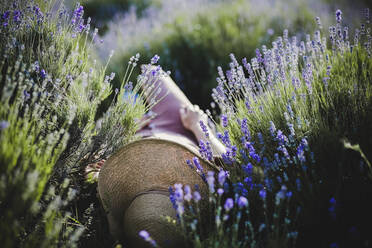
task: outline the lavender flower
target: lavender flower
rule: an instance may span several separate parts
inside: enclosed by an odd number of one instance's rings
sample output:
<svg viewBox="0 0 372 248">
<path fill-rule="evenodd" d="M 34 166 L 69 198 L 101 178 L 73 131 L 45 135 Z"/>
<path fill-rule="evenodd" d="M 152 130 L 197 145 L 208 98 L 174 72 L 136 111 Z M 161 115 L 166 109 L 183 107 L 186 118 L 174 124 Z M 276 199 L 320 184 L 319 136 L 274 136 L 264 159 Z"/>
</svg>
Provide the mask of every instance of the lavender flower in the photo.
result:
<svg viewBox="0 0 372 248">
<path fill-rule="evenodd" d="M 255 148 L 253 146 L 251 142 L 246 142 L 244 145 L 247 150 L 248 150 L 250 157 L 259 163 L 261 161 L 261 157 L 255 152 Z"/>
<path fill-rule="evenodd" d="M 253 182 L 252 177 L 247 177 L 244 179 L 244 183 L 248 186 L 248 188 L 252 189 L 253 187 Z"/>
<path fill-rule="evenodd" d="M 288 198 L 291 197 L 292 193 L 288 194 L 287 189 L 288 188 L 284 185 L 282 185 L 281 190 L 278 192 L 277 193 L 275 199 L 275 204 L 278 205 L 279 205 L 280 201 L 284 199 L 285 199 L 286 195 Z"/>
<path fill-rule="evenodd" d="M 44 69 L 43 68 L 40 72 L 40 75 L 42 79 L 45 79 L 46 75 L 47 75 Z"/>
<path fill-rule="evenodd" d="M 224 192 L 225 191 L 221 188 L 218 188 L 217 193 L 220 197 Z"/>
<path fill-rule="evenodd" d="M 296 180 L 296 186 L 298 191 L 301 191 L 301 181 L 298 177 Z"/>
<path fill-rule="evenodd" d="M 30 93 L 25 90 L 24 91 L 23 93 L 25 101 L 29 100 L 31 96 Z"/>
<path fill-rule="evenodd" d="M 242 196 L 241 195 L 238 199 L 238 202 L 237 203 L 239 208 L 247 207 L 248 205 L 248 201 L 246 197 Z"/>
<path fill-rule="evenodd" d="M 201 200 L 201 196 L 199 192 L 198 191 L 194 191 L 193 196 L 193 198 L 195 202 L 199 202 Z"/>
<path fill-rule="evenodd" d="M 249 176 L 251 176 L 253 172 L 253 165 L 250 163 L 247 164 L 247 165 L 243 167 L 244 172 Z"/>
<path fill-rule="evenodd" d="M 192 198 L 191 189 L 189 185 L 186 185 L 184 188 L 184 199 L 189 202 Z"/>
<path fill-rule="evenodd" d="M 215 183 L 214 172 L 212 171 L 208 171 L 206 179 L 207 181 L 207 185 L 208 183 L 210 193 L 214 193 L 215 191 L 215 186 L 214 181 Z"/>
<path fill-rule="evenodd" d="M 290 160 L 290 156 L 288 152 L 288 151 L 285 146 L 280 146 L 279 145 L 278 150 L 282 152 L 284 156 L 284 158 L 288 160 Z M 284 161 L 283 163 L 285 164 L 285 159 Z"/>
<path fill-rule="evenodd" d="M 187 165 L 192 169 L 194 169 L 194 167 L 191 161 L 192 160 L 187 159 L 186 162 Z"/>
<path fill-rule="evenodd" d="M 2 18 L 1 16 L 3 23 L 1 24 L 5 27 L 8 26 L 8 22 L 10 14 L 10 11 L 5 11 L 2 16 Z"/>
<path fill-rule="evenodd" d="M 228 125 L 228 119 L 226 115 L 222 114 L 221 117 L 223 127 L 227 127 Z"/>
<path fill-rule="evenodd" d="M 239 182 L 235 184 L 233 184 L 234 190 L 235 193 L 239 195 L 247 196 L 248 192 L 246 188 L 243 183 Z M 252 187 L 253 186 L 255 185 L 251 185 L 251 189 Z"/>
<path fill-rule="evenodd" d="M 234 206 L 234 202 L 232 198 L 229 198 L 225 201 L 224 208 L 226 211 L 230 211 L 233 207 Z"/>
<path fill-rule="evenodd" d="M 156 54 L 156 56 L 155 54 L 151 60 L 151 64 L 156 64 L 160 58 L 160 56 Z"/>
<path fill-rule="evenodd" d="M 76 7 L 76 8 L 73 13 L 73 17 L 71 21 L 72 24 L 75 24 L 82 16 L 84 12 L 84 7 L 82 6 L 78 3 Z"/>
<path fill-rule="evenodd" d="M 229 132 L 227 131 L 225 131 L 223 136 L 222 134 L 218 132 L 217 134 L 217 138 L 221 140 L 226 147 L 231 147 L 231 143 L 229 135 Z"/>
<path fill-rule="evenodd" d="M 295 135 L 294 125 L 291 123 L 289 123 L 287 124 L 290 132 L 290 136 L 293 138 Z"/>
<path fill-rule="evenodd" d="M 237 147 L 234 145 L 232 145 L 231 148 L 227 148 L 230 149 L 231 153 L 232 158 L 233 157 L 236 157 L 237 153 L 236 154 L 237 150 Z"/>
<path fill-rule="evenodd" d="M 205 125 L 203 121 L 199 121 L 200 126 L 202 130 L 207 138 L 209 137 L 208 129 L 206 125 Z"/>
<path fill-rule="evenodd" d="M 177 201 L 181 201 L 181 203 L 183 199 L 183 195 L 182 184 L 178 183 L 174 185 L 175 190 L 174 192 L 175 200 Z"/>
<path fill-rule="evenodd" d="M 315 19 L 319 29 L 322 29 L 322 25 L 321 22 L 320 17 L 316 17 Z"/>
<path fill-rule="evenodd" d="M 218 182 L 220 186 L 223 186 L 225 182 L 227 175 L 227 173 L 223 170 L 221 170 L 218 174 Z"/>
<path fill-rule="evenodd" d="M 286 196 L 288 199 L 292 197 L 293 193 L 290 191 L 289 190 L 286 194 Z"/>
<path fill-rule="evenodd" d="M 73 31 L 75 32 L 72 37 L 76 37 L 76 33 L 81 33 L 86 27 L 86 25 L 84 25 L 84 21 L 83 17 L 84 11 L 84 7 L 78 3 L 77 4 L 72 16 L 71 23 L 72 24 L 74 28 Z"/>
<path fill-rule="evenodd" d="M 127 85 L 126 83 L 124 87 L 125 91 L 132 91 L 133 87 L 133 83 L 131 81 L 127 83 Z"/>
<path fill-rule="evenodd" d="M 207 160 L 212 161 L 213 159 L 213 155 L 211 147 L 209 142 L 207 141 L 205 144 L 201 139 L 199 142 L 199 149 L 200 147 L 199 151 L 201 155 L 201 156 Z"/>
<path fill-rule="evenodd" d="M 148 232 L 144 230 L 143 230 L 139 232 L 139 234 L 144 240 L 148 241 L 150 238 L 150 236 Z"/>
<path fill-rule="evenodd" d="M 13 13 L 13 20 L 15 23 L 19 23 L 21 20 L 21 12 L 19 10 L 15 10 Z"/>
<path fill-rule="evenodd" d="M 9 122 L 4 120 L 1 120 L 0 123 L 0 131 L 5 129 L 9 127 Z"/>
<path fill-rule="evenodd" d="M 198 171 L 203 172 L 203 168 L 200 163 L 199 159 L 196 157 L 194 157 L 193 160 L 193 162 L 196 167 Z"/>
<path fill-rule="evenodd" d="M 336 19 L 337 23 L 341 23 L 342 19 L 342 12 L 339 8 L 336 12 Z"/>
<path fill-rule="evenodd" d="M 297 155 L 298 159 L 302 162 L 305 162 L 306 160 L 305 155 L 305 151 L 309 150 L 308 149 L 308 143 L 306 139 L 304 137 L 301 141 L 301 142 L 297 149 Z"/>
<path fill-rule="evenodd" d="M 175 184 L 174 187 L 175 188 L 174 193 L 173 195 L 176 207 L 177 214 L 180 216 L 182 216 L 184 212 L 183 199 L 184 201 L 184 193 L 182 188 L 182 184 Z"/>
<path fill-rule="evenodd" d="M 283 133 L 280 129 L 279 131 L 278 129 L 276 138 L 279 144 L 279 146 L 283 146 L 288 144 L 288 139 Z"/>
<path fill-rule="evenodd" d="M 259 195 L 262 200 L 265 200 L 266 198 L 266 194 L 267 194 L 265 189 L 261 189 L 259 192 Z"/>
<path fill-rule="evenodd" d="M 248 127 L 247 120 L 248 119 L 244 118 L 241 123 L 241 130 L 244 135 L 244 138 L 249 141 L 251 138 L 251 137 Z"/>
<path fill-rule="evenodd" d="M 334 197 L 333 197 L 329 200 L 330 206 L 328 209 L 330 215 L 334 220 L 336 217 L 336 201 Z"/>
<path fill-rule="evenodd" d="M 268 122 L 270 123 L 270 127 L 269 130 L 272 136 L 275 137 L 275 133 L 276 129 L 275 125 L 272 121 Z"/>
<path fill-rule="evenodd" d="M 152 239 L 149 233 L 145 230 L 141 230 L 138 234 L 139 234 L 139 236 L 145 240 L 145 241 L 150 243 L 153 247 L 157 247 L 157 245 L 155 241 L 155 240 Z"/>
</svg>

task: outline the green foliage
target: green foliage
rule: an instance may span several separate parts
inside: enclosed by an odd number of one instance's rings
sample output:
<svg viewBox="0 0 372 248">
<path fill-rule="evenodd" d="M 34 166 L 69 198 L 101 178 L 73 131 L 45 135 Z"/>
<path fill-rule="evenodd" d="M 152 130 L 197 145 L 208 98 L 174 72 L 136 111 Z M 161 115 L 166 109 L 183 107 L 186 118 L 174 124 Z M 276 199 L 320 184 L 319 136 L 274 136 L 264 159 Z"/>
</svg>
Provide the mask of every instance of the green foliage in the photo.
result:
<svg viewBox="0 0 372 248">
<path fill-rule="evenodd" d="M 3 234 L 0 240 L 4 247 L 13 247 L 21 245 L 25 247 L 49 247 L 54 245 L 59 239 L 64 240 L 66 248 L 75 245 L 67 236 L 79 235 L 80 229 L 66 231 L 62 238 L 61 228 L 66 219 L 66 214 L 59 209 L 72 199 L 62 199 L 60 195 L 53 199 L 42 197 L 46 188 L 52 189 L 52 187 L 46 187 L 54 165 L 65 148 L 69 137 L 67 131 L 68 121 L 58 125 L 58 117 L 45 107 L 50 104 L 45 89 L 34 84 L 32 79 L 28 76 L 31 72 L 20 56 L 14 67 L 8 67 L 8 73 L 1 75 L 0 80 L 4 83 L 1 98 L 0 120 L 7 124 L 0 129 L 0 144 L 1 148 L 0 157 L 1 192 L 0 201 L 1 216 L 0 221 L 0 230 Z M 32 99 L 26 99 L 25 91 L 32 90 Z M 43 215 L 41 211 L 46 205 L 48 209 Z M 4 60 L 2 60 L 1 71 L 4 71 Z M 45 239 L 40 242 L 40 232 Z M 40 216 L 38 221 L 34 221 L 35 216 Z M 74 116 L 66 115 L 67 120 Z M 62 189 L 68 186 L 66 184 Z"/>
<path fill-rule="evenodd" d="M 0 76 L 0 206 L 0 241 L 3 247 L 76 247 L 83 232 L 90 233 L 89 218 L 81 217 L 86 209 L 75 209 L 77 202 L 90 199 L 77 190 L 83 185 L 85 180 L 82 171 L 86 164 L 107 157 L 129 141 L 135 139 L 134 135 L 138 127 L 138 121 L 150 106 L 139 100 L 134 103 L 130 101 L 138 93 L 141 82 L 134 90 L 124 89 L 124 84 L 129 82 L 125 77 L 123 81 L 123 86 L 117 93 L 119 97 L 112 102 L 107 112 L 103 111 L 103 116 L 98 125 L 95 121 L 98 108 L 111 92 L 110 82 L 116 74 L 105 75 L 107 65 L 102 68 L 98 67 L 91 54 L 92 41 L 98 32 L 90 32 L 89 21 L 83 20 L 83 10 L 78 6 L 71 14 L 62 7 L 57 9 L 53 2 L 42 1 L 39 5 L 32 1 L 16 1 L 12 3 L 1 3 L 0 8 L 1 17 Z"/>
<path fill-rule="evenodd" d="M 252 57 L 256 48 L 263 44 L 269 44 L 277 34 L 281 33 L 283 29 L 289 27 L 296 35 L 314 30 L 313 16 L 305 4 L 294 4 L 292 8 L 284 13 L 284 7 L 278 4 L 270 8 L 270 14 L 263 17 L 267 11 L 264 7 L 257 9 L 248 2 L 240 1 L 234 1 L 214 4 L 205 9 L 199 10 L 193 16 L 186 9 L 173 20 L 159 28 L 150 30 L 144 36 L 132 37 L 130 45 L 124 42 L 119 56 L 114 57 L 111 69 L 119 74 L 122 63 L 128 60 L 129 56 L 135 52 L 140 52 L 144 58 L 150 59 L 153 54 L 159 54 L 161 58 L 160 64 L 164 67 L 171 66 L 174 79 L 193 103 L 198 104 L 206 109 L 211 101 L 210 92 L 215 85 L 216 69 L 217 65 L 227 65 L 229 61 L 227 56 L 231 53 Z M 108 34 L 109 39 L 115 39 Z M 113 24 L 112 28 L 117 29 Z"/>
<path fill-rule="evenodd" d="M 89 16 L 94 17 L 93 24 L 95 27 L 99 28 L 101 34 L 103 34 L 108 28 L 107 22 L 113 18 L 114 16 L 123 12 L 127 12 L 132 7 L 136 8 L 136 13 L 140 16 L 142 16 L 144 11 L 151 5 L 155 5 L 160 4 L 160 0 L 111 0 L 107 1 L 103 0 L 89 0 L 87 1 L 81 1 L 83 6 L 85 7 L 86 15 Z"/>
</svg>

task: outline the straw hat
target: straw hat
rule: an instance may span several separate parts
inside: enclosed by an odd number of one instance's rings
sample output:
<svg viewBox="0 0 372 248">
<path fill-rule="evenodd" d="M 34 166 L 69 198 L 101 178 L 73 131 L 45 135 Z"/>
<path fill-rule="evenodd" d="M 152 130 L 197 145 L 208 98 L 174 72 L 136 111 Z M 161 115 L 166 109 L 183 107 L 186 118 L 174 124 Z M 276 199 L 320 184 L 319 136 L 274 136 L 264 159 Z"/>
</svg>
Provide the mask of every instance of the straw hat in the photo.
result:
<svg viewBox="0 0 372 248">
<path fill-rule="evenodd" d="M 195 169 L 190 168 L 186 163 L 186 160 L 191 160 L 197 156 L 205 172 L 209 170 L 214 170 L 212 164 L 202 159 L 195 148 L 174 141 L 152 137 L 135 141 L 125 146 L 107 160 L 101 170 L 98 179 L 98 192 L 104 208 L 107 211 L 111 232 L 117 238 L 122 235 L 124 215 L 126 211 L 136 197 L 143 194 L 150 192 L 158 194 L 168 195 L 169 186 L 179 183 L 193 187 L 195 184 L 199 185 L 201 195 L 206 198 L 208 191 L 207 186 Z"/>
</svg>

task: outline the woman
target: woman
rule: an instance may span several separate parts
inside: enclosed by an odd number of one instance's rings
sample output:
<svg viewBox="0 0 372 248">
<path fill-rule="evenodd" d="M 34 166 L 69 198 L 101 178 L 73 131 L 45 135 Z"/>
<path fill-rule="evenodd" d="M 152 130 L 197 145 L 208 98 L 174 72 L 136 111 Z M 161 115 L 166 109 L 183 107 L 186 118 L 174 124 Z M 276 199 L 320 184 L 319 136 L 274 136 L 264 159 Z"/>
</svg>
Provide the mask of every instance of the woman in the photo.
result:
<svg viewBox="0 0 372 248">
<path fill-rule="evenodd" d="M 143 138 L 127 145 L 107 160 L 103 166 L 101 162 L 97 166 L 102 166 L 98 179 L 98 190 L 100 198 L 107 215 L 111 234 L 118 239 L 127 242 L 131 246 L 139 247 L 148 245 L 138 236 L 139 231 L 144 230 L 148 231 L 151 235 L 160 245 L 173 247 L 184 245 L 184 240 L 173 224 L 166 221 L 166 215 L 176 220 L 176 213 L 170 201 L 168 188 L 176 183 L 199 185 L 201 195 L 206 197 L 208 189 L 198 173 L 186 164 L 186 161 L 198 157 L 205 170 L 213 170 L 212 164 L 202 159 L 199 153 L 198 140 L 208 141 L 214 155 L 218 156 L 225 152 L 225 148 L 218 140 L 208 125 L 208 119 L 205 113 L 196 105 L 192 104 L 169 76 L 165 74 L 153 83 L 155 88 L 160 87 L 162 92 L 150 100 L 160 101 L 151 109 L 154 117 L 136 133 Z M 148 81 L 155 80 L 150 72 Z"/>
</svg>

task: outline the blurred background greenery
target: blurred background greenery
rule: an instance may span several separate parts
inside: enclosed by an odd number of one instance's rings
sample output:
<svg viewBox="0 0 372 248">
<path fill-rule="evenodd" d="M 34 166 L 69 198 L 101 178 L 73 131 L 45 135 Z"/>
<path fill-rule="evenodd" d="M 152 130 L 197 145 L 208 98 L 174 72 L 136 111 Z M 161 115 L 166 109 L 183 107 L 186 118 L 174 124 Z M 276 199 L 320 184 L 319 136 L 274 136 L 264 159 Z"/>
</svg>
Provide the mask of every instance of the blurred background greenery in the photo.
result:
<svg viewBox="0 0 372 248">
<path fill-rule="evenodd" d="M 159 62 L 164 68 L 172 72 L 172 77 L 192 102 L 199 105 L 204 109 L 210 108 L 211 98 L 211 89 L 216 86 L 217 66 L 228 67 L 230 53 L 236 54 L 238 61 L 244 57 L 251 58 L 255 53 L 255 49 L 265 45 L 270 45 L 272 41 L 286 29 L 290 31 L 289 36 L 296 36 L 303 40 L 306 33 L 312 34 L 316 27 L 314 16 L 320 16 L 325 29 L 337 7 L 343 9 L 345 15 L 351 24 L 359 15 L 359 11 L 364 7 L 371 6 L 371 1 L 365 0 L 356 1 L 314 0 L 309 1 L 299 0 L 278 1 L 268 0 L 263 1 L 253 0 L 194 0 L 190 1 L 174 0 L 88 0 L 81 2 L 85 9 L 85 14 L 92 17 L 93 23 L 99 30 L 100 38 L 97 39 L 97 50 L 101 58 L 106 58 L 112 49 L 116 51 L 108 69 L 120 76 L 113 81 L 114 87 L 118 87 L 125 67 L 130 57 L 138 52 L 142 56 L 140 63 L 149 60 L 154 54 L 158 54 L 161 58 Z M 69 4 L 73 7 L 74 1 L 70 0 Z"/>
</svg>

